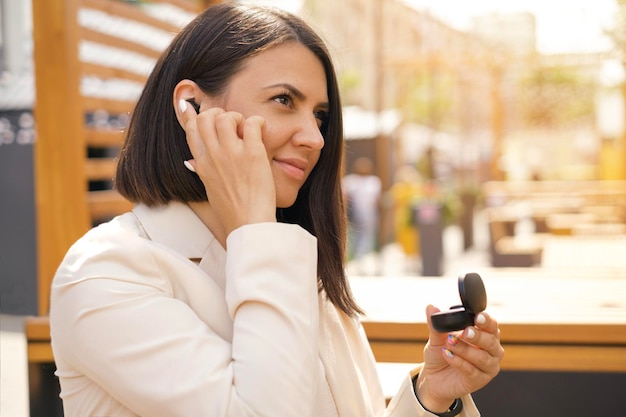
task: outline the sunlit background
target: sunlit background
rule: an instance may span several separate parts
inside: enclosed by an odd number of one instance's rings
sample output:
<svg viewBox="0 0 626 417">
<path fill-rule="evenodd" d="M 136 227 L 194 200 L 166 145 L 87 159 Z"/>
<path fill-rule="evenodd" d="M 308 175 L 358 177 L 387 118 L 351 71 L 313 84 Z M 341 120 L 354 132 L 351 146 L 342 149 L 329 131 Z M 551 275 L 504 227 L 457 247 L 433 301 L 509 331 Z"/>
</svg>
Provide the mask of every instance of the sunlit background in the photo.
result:
<svg viewBox="0 0 626 417">
<path fill-rule="evenodd" d="M 402 214 L 396 189 L 409 168 L 417 171 L 420 187 L 427 185 L 428 192 L 412 190 L 420 196 L 401 203 L 414 206 L 434 192 L 442 208 L 443 227 L 461 225 L 466 247 L 475 244 L 468 213 L 481 213 L 487 224 L 476 229 L 477 236 L 486 229 L 492 266 L 575 264 L 577 260 L 599 266 L 616 265 L 605 240 L 581 246 L 580 242 L 561 251 L 561 259 L 553 262 L 554 240 L 543 239 L 556 233 L 592 235 L 622 235 L 626 216 L 623 196 L 626 176 L 626 75 L 626 2 L 619 0 L 529 1 L 397 0 L 342 1 L 307 0 L 262 2 L 300 13 L 321 29 L 335 55 L 344 101 L 347 144 L 347 171 L 356 157 L 365 156 L 374 159 L 386 200 L 393 208 L 382 206 L 380 238 L 381 248 L 390 242 L 398 243 L 403 232 L 398 224 Z M 405 244 L 405 252 L 429 259 L 420 249 Z M 506 246 L 510 257 L 497 257 Z"/>
<path fill-rule="evenodd" d="M 370 158 L 382 186 L 377 251 L 398 242 L 398 225 L 413 221 L 416 202 L 427 197 L 439 201 L 443 227 L 462 225 L 464 230 L 471 226 L 476 212 L 488 217 L 481 208 L 505 207 L 509 222 L 517 224 L 521 217 L 533 216 L 535 233 L 548 232 L 547 216 L 597 210 L 594 218 L 576 218 L 569 223 L 603 223 L 603 231 L 621 232 L 626 224 L 625 205 L 621 196 L 626 178 L 626 73 L 626 5 L 624 0 L 479 1 L 447 0 L 246 0 L 283 8 L 306 18 L 326 40 L 335 61 L 342 95 L 346 146 L 345 174 L 349 173 L 353 162 L 360 157 Z M 29 150 L 36 143 L 35 92 L 31 2 L 0 0 L 0 151 L 4 156 L 17 149 Z M 111 35 L 145 40 L 159 50 L 167 44 L 173 33 L 146 36 L 142 28 L 88 8 L 80 10 L 80 26 Z M 110 54 L 92 41 L 80 43 L 80 59 L 93 65 L 109 65 L 147 75 L 155 60 Z M 80 90 L 86 96 L 132 100 L 141 92 L 142 82 L 82 77 Z M 155 17 L 182 26 L 195 15 L 165 3 L 135 0 L 124 2 L 143 9 Z M 98 111 L 86 115 L 89 125 L 106 129 L 124 129 L 129 115 Z M 409 175 L 418 182 L 399 212 L 399 197 L 394 195 L 394 187 Z M 597 189 L 598 180 L 617 188 L 619 197 L 589 198 L 587 188 Z M 517 194 L 532 196 L 538 189 L 544 194 L 539 201 L 526 201 Z M 485 226 L 490 248 L 493 252 L 497 235 Z M 563 204 L 562 190 L 573 189 L 576 195 Z M 522 182 L 534 183 L 522 192 L 511 187 Z M 474 245 L 472 234 L 465 236 L 464 248 Z M 89 189 L 110 187 L 110 181 L 102 181 Z M 421 254 L 415 244 L 409 253 L 419 259 Z M 504 235 L 516 234 L 509 225 Z M 184 3 L 206 5 L 208 1 Z M 114 148 L 101 155 L 114 155 Z"/>
<path fill-rule="evenodd" d="M 618 39 L 623 25 L 616 0 L 588 1 L 465 1 L 391 0 L 330 2 L 326 1 L 277 1 L 255 1 L 300 13 L 321 27 L 334 51 L 341 78 L 345 103 L 367 111 L 396 112 L 401 126 L 396 132 L 403 145 L 394 156 L 397 163 L 412 163 L 430 146 L 437 148 L 443 176 L 456 169 L 473 171 L 479 182 L 485 179 L 619 179 L 625 176 L 623 143 L 624 121 L 623 95 L 619 90 L 624 81 L 623 54 Z"/>
<path fill-rule="evenodd" d="M 481 270 L 489 283 L 489 307 L 505 325 L 529 325 L 509 339 L 503 370 L 553 372 L 551 380 L 543 373 L 520 390 L 516 379 L 503 394 L 485 393 L 508 404 L 512 390 L 539 393 L 515 409 L 489 415 L 617 415 L 623 408 L 618 390 L 624 387 L 626 337 L 626 84 L 626 0 L 240 0 L 283 8 L 307 19 L 326 40 L 335 62 L 342 96 L 346 146 L 344 174 L 352 174 L 353 161 L 368 157 L 382 186 L 375 205 L 377 227 L 371 252 L 359 258 L 351 253 L 356 222 L 350 221 L 348 273 L 356 295 L 375 314 L 405 323 L 415 321 L 423 303 L 456 294 L 444 286 L 461 270 Z M 54 158 L 53 170 L 36 169 L 46 158 L 34 159 L 34 148 L 56 151 L 56 143 L 70 145 L 111 169 L 120 146 L 118 142 L 87 144 L 83 136 L 70 137 L 65 131 L 89 131 L 93 138 L 122 136 L 134 103 L 158 55 L 180 28 L 214 0 L 0 0 L 0 292 L 3 313 L 0 415 L 24 417 L 28 408 L 27 363 L 22 317 L 47 312 L 49 282 L 61 256 L 76 236 L 71 234 L 108 218 L 92 218 L 87 203 L 70 207 L 81 216 L 67 216 L 68 200 L 82 194 L 113 191 L 110 171 L 89 179 L 80 160 Z M 33 39 L 33 6 L 51 3 L 76 13 L 48 38 Z M 67 88 L 62 82 L 36 86 L 36 50 L 58 50 L 57 35 L 78 53 L 39 55 L 39 69 L 54 63 L 57 75 L 76 89 Z M 37 105 L 38 94 L 56 99 L 42 111 Z M 108 41 L 116 46 L 138 43 L 127 50 L 106 49 Z M 104 107 L 81 107 L 83 101 L 105 103 Z M 56 120 L 85 121 L 58 127 Z M 41 253 L 42 241 L 57 254 Z M 40 128 L 44 119 L 49 123 L 42 139 Z M 427 291 L 415 291 L 415 283 L 427 286 Z M 37 185 L 47 198 L 35 197 Z M 548 404 L 557 411 L 540 414 Z M 144 21 L 160 23 L 147 30 Z M 564 324 L 577 326 L 575 331 L 562 329 Z M 110 1 L 123 12 L 113 14 Z M 77 39 L 86 32 L 92 39 Z M 523 407 L 540 407 L 527 413 Z"/>
<path fill-rule="evenodd" d="M 474 18 L 494 14 L 532 13 L 535 17 L 536 22 L 537 50 L 544 53 L 594 51 L 610 49 L 612 45 L 604 32 L 615 25 L 617 2 L 613 0 L 590 1 L 586 0 L 553 0 L 549 1 L 533 0 L 524 1 L 514 0 L 510 1 L 490 0 L 473 1 L 453 0 L 398 0 L 419 10 L 428 12 L 455 28 L 466 31 L 471 31 Z M 242 2 L 270 5 L 294 12 L 300 12 L 306 0 L 243 0 Z"/>
</svg>

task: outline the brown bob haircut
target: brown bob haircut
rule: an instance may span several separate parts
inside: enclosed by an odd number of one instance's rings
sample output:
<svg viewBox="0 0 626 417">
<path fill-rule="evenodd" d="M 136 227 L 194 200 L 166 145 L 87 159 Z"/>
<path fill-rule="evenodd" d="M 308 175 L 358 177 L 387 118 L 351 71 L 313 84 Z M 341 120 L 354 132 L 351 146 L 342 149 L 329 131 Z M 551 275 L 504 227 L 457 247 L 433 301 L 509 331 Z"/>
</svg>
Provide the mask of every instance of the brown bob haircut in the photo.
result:
<svg viewBox="0 0 626 417">
<path fill-rule="evenodd" d="M 345 211 L 341 191 L 342 160 L 344 147 L 340 96 L 335 71 L 328 51 L 321 38 L 299 17 L 277 9 L 226 2 L 208 8 L 184 28 L 175 38 L 157 62 L 134 109 L 119 158 L 115 182 L 116 189 L 126 198 L 133 202 L 153 206 L 164 205 L 171 201 L 190 202 L 207 200 L 205 189 L 199 178 L 184 167 L 183 161 L 192 157 L 186 141 L 185 133 L 176 119 L 172 94 L 177 83 L 184 79 L 193 80 L 207 95 L 218 96 L 225 92 L 233 75 L 240 71 L 247 60 L 267 49 L 288 42 L 296 42 L 305 46 L 319 59 L 325 71 L 330 109 L 321 129 L 325 142 L 318 163 L 301 189 L 294 204 L 288 208 L 277 208 L 277 221 L 300 225 L 318 239 L 318 270 L 319 284 L 333 304 L 350 316 L 362 313 L 352 296 L 344 270 L 346 225 Z"/>
</svg>

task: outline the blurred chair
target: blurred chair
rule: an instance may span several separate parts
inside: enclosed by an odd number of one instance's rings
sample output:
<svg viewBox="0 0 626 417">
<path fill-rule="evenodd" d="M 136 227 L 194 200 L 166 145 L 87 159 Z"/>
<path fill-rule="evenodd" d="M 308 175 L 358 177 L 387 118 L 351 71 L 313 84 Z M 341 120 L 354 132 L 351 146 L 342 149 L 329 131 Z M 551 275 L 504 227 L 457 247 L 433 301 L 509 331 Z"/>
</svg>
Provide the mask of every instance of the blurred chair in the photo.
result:
<svg viewBox="0 0 626 417">
<path fill-rule="evenodd" d="M 491 258 L 491 265 L 495 267 L 531 267 L 540 264 L 544 237 L 544 233 L 536 233 L 521 239 L 514 234 L 515 224 L 518 219 L 512 215 L 510 216 L 506 214 L 507 210 L 503 208 L 489 208 L 487 214 L 490 240 L 489 245 L 489 250 Z"/>
</svg>

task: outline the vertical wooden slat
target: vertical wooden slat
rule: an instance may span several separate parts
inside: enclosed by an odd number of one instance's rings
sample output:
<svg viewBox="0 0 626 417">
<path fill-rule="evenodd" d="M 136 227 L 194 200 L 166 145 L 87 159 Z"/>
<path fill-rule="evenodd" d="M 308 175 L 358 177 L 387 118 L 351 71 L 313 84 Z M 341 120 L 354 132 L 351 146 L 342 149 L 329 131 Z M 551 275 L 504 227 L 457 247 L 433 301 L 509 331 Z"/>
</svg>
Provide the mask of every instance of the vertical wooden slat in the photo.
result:
<svg viewBox="0 0 626 417">
<path fill-rule="evenodd" d="M 37 130 L 37 141 L 34 147 L 35 192 L 37 218 L 39 314 L 48 314 L 49 304 L 50 284 L 56 269 L 70 245 L 88 229 L 89 222 L 86 204 L 84 125 L 79 88 L 78 33 L 77 11 L 79 7 L 79 0 L 33 0 L 33 28 L 36 96 L 35 111 Z"/>
<path fill-rule="evenodd" d="M 196 3 L 198 3 L 198 7 L 197 12 L 200 13 L 210 6 L 218 4 L 223 2 L 225 0 L 200 0 Z"/>
</svg>

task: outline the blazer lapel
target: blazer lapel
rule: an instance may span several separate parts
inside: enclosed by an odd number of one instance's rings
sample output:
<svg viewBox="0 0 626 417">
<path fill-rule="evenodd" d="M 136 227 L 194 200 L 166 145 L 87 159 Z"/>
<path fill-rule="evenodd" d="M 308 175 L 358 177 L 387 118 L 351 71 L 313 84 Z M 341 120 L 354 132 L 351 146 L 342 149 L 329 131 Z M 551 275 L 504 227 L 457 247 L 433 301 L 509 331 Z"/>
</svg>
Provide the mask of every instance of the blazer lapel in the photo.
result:
<svg viewBox="0 0 626 417">
<path fill-rule="evenodd" d="M 326 371 L 326 377 L 338 411 L 338 415 L 343 416 L 368 417 L 373 416 L 373 411 L 367 401 L 362 400 L 368 397 L 366 385 L 363 376 L 354 364 L 353 355 L 359 353 L 351 352 L 348 332 L 351 328 L 350 323 L 345 323 L 351 319 L 343 316 L 326 298 L 324 294 L 320 294 L 320 340 L 332 340 L 333 343 L 320 343 L 320 357 Z"/>
</svg>

